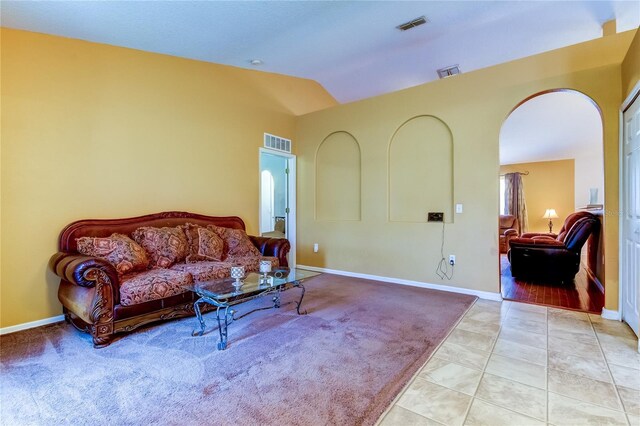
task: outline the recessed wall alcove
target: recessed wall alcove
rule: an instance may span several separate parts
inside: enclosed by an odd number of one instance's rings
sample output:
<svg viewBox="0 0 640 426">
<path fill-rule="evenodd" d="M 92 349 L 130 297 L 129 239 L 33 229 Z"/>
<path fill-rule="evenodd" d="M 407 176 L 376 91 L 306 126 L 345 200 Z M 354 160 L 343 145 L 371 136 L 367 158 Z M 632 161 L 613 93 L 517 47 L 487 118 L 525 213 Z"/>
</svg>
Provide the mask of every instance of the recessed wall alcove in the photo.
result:
<svg viewBox="0 0 640 426">
<path fill-rule="evenodd" d="M 439 118 L 428 115 L 420 115 L 412 118 L 403 123 L 396 131 L 390 140 L 388 157 L 389 179 L 389 222 L 407 222 L 422 223 L 427 221 L 427 212 L 443 212 L 445 222 L 453 222 L 453 138 L 449 127 Z"/>
<path fill-rule="evenodd" d="M 316 220 L 351 221 L 361 221 L 361 153 L 359 144 L 355 137 L 346 131 L 337 131 L 327 136 L 319 146 L 316 155 L 316 192 L 315 215 Z"/>
</svg>

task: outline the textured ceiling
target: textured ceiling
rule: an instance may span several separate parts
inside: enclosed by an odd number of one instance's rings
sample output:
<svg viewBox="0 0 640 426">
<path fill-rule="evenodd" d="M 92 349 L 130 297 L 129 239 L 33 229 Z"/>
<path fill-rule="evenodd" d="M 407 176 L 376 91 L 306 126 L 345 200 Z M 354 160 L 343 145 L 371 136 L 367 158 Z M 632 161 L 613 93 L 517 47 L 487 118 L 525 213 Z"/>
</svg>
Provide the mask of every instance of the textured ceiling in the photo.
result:
<svg viewBox="0 0 640 426">
<path fill-rule="evenodd" d="M 257 69 L 316 80 L 340 102 L 348 102 L 421 84 L 437 78 L 436 69 L 459 63 L 462 73 L 600 37 L 603 23 L 612 19 L 618 19 L 618 31 L 636 28 L 640 21 L 640 1 L 285 1 L 33 1 L 5 1 L 0 2 L 2 26 L 74 38 L 247 68 L 256 68 L 248 62 L 256 57 L 265 63 Z M 401 33 L 395 26 L 424 14 L 430 23 Z"/>
</svg>

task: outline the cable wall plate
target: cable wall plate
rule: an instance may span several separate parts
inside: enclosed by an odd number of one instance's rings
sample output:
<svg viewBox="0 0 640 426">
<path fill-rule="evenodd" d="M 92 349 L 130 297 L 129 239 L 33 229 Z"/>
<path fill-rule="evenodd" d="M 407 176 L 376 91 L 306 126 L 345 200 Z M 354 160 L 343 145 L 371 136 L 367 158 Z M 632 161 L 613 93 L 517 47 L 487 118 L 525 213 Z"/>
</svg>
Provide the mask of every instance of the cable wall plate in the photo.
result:
<svg viewBox="0 0 640 426">
<path fill-rule="evenodd" d="M 444 220 L 444 213 L 442 212 L 428 212 L 427 217 L 427 221 L 430 222 L 443 222 Z"/>
</svg>

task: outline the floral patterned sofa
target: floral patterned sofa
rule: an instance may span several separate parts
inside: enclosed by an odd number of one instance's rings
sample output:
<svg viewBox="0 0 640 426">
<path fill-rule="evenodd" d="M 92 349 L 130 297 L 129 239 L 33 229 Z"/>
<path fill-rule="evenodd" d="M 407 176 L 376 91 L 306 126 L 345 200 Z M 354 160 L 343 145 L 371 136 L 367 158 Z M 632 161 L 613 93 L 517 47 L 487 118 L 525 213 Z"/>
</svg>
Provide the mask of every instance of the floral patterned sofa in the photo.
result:
<svg viewBox="0 0 640 426">
<path fill-rule="evenodd" d="M 213 217 L 184 212 L 166 212 L 144 216 L 121 219 L 82 220 L 71 223 L 62 230 L 59 240 L 59 252 L 53 255 L 49 263 L 50 269 L 61 278 L 58 294 L 66 320 L 81 330 L 92 334 L 95 348 L 108 345 L 116 333 L 128 332 L 150 322 L 192 315 L 196 295 L 184 287 L 190 283 L 229 276 L 231 266 L 242 265 L 248 271 L 257 271 L 261 260 L 270 259 L 273 267 L 288 266 L 286 257 L 290 249 L 289 240 L 251 236 L 246 235 L 244 222 L 238 217 Z"/>
</svg>

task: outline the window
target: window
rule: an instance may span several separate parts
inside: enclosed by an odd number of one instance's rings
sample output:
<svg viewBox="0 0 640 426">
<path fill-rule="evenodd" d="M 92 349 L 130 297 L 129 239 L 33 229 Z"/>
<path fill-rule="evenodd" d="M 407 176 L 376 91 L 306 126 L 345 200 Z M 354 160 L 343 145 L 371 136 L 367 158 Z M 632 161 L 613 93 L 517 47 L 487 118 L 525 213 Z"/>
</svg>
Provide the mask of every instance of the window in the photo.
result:
<svg viewBox="0 0 640 426">
<path fill-rule="evenodd" d="M 503 215 L 506 214 L 505 211 L 505 178 L 504 176 L 500 176 L 500 185 L 499 183 L 500 189 L 500 207 L 499 214 Z"/>
</svg>

